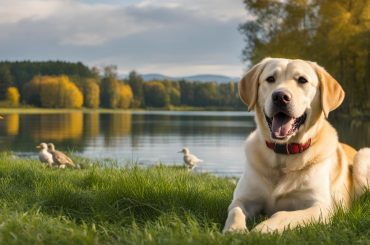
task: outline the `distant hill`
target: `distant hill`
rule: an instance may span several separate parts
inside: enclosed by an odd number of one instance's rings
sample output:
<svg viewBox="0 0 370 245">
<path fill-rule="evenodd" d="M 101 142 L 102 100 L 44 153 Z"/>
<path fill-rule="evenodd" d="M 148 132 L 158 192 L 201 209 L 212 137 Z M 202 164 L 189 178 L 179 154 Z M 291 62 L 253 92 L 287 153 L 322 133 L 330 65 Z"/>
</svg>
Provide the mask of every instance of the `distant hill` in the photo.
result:
<svg viewBox="0 0 370 245">
<path fill-rule="evenodd" d="M 181 77 L 173 77 L 160 74 L 152 73 L 150 74 L 146 74 L 142 75 L 144 81 L 159 80 L 171 80 L 176 81 L 180 80 L 193 81 L 207 82 L 214 81 L 218 83 L 228 83 L 229 81 L 233 81 L 237 82 L 241 79 L 238 77 L 230 77 L 221 75 L 205 74 Z"/>
</svg>

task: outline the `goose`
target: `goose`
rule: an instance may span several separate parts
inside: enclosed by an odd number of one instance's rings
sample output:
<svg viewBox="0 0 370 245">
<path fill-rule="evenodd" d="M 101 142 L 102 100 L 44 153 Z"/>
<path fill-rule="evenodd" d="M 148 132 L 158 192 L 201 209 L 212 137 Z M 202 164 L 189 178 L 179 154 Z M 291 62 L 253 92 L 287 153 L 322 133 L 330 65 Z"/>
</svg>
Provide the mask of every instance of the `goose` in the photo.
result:
<svg viewBox="0 0 370 245">
<path fill-rule="evenodd" d="M 76 165 L 73 162 L 67 155 L 60 151 L 56 150 L 55 151 L 55 147 L 53 143 L 47 143 L 48 151 L 52 155 L 54 163 L 58 165 L 58 167 L 63 169 L 67 166 L 74 167 L 75 169 Z"/>
<path fill-rule="evenodd" d="M 46 143 L 40 143 L 36 148 L 40 149 L 39 154 L 39 159 L 42 163 L 46 163 L 48 167 L 52 167 L 53 163 L 54 163 L 52 154 L 49 152 L 48 151 L 48 147 Z"/>
<path fill-rule="evenodd" d="M 197 166 L 198 163 L 203 162 L 203 160 L 199 159 L 197 156 L 190 154 L 190 152 L 188 148 L 184 148 L 178 153 L 183 153 L 184 155 L 183 159 L 185 164 L 188 169 L 188 171 L 190 171 Z"/>
</svg>

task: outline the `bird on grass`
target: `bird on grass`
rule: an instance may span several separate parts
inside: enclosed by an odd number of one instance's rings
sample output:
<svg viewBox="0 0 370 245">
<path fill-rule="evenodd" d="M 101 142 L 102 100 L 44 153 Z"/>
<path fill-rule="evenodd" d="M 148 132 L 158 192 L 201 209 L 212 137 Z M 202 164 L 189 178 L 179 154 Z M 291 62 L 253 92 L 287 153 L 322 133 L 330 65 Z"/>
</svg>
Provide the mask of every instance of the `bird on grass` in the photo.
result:
<svg viewBox="0 0 370 245">
<path fill-rule="evenodd" d="M 190 154 L 190 152 L 188 148 L 184 148 L 178 153 L 182 153 L 184 154 L 183 161 L 184 159 L 184 163 L 188 170 L 189 171 L 193 170 L 197 165 L 199 163 L 204 161 L 200 159 L 194 155 Z"/>
<path fill-rule="evenodd" d="M 52 143 L 48 143 L 47 145 L 48 151 L 52 156 L 54 162 L 59 168 L 64 169 L 67 165 L 67 167 L 71 167 L 76 168 L 76 166 L 73 162 L 67 155 L 60 151 L 56 150 L 54 144 Z"/>
<path fill-rule="evenodd" d="M 39 159 L 42 163 L 46 163 L 48 167 L 52 167 L 54 162 L 52 154 L 49 152 L 48 151 L 48 147 L 46 143 L 40 143 L 36 148 L 40 149 L 39 154 Z"/>
</svg>

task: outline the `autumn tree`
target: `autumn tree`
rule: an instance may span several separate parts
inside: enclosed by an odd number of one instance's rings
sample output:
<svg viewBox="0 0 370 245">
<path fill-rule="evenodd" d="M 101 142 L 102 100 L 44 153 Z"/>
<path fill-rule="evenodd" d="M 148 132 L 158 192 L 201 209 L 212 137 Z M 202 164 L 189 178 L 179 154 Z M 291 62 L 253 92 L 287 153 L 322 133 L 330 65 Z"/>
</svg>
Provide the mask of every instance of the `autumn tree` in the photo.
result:
<svg viewBox="0 0 370 245">
<path fill-rule="evenodd" d="M 84 104 L 85 107 L 92 108 L 98 108 L 100 104 L 100 88 L 96 80 L 97 79 L 89 78 L 84 82 L 83 86 Z"/>
<path fill-rule="evenodd" d="M 62 75 L 63 76 L 35 76 L 29 83 L 25 85 L 25 94 L 26 100 L 30 100 L 30 102 L 39 102 L 41 107 L 54 108 L 78 108 L 82 107 L 83 101 L 83 96 L 81 92 L 75 84 L 66 76 Z"/>
<path fill-rule="evenodd" d="M 118 100 L 117 107 L 123 109 L 128 109 L 130 106 L 132 102 L 133 98 L 133 94 L 132 90 L 130 86 L 126 84 L 119 84 L 118 89 L 118 95 L 119 99 Z"/>
<path fill-rule="evenodd" d="M 20 99 L 20 95 L 18 89 L 15 87 L 9 87 L 7 90 L 6 95 L 6 99 L 8 102 L 10 106 L 17 107 L 19 105 Z"/>
</svg>

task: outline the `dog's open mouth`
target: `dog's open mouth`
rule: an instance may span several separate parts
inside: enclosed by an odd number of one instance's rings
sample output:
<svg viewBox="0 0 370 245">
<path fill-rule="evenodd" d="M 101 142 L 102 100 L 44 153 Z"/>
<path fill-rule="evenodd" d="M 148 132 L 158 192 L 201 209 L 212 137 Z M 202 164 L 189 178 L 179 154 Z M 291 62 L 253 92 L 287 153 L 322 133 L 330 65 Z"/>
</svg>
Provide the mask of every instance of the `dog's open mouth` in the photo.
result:
<svg viewBox="0 0 370 245">
<path fill-rule="evenodd" d="M 298 130 L 301 125 L 303 125 L 306 119 L 306 113 L 304 113 L 301 117 L 295 118 L 288 115 L 282 112 L 280 112 L 276 114 L 271 118 L 270 118 L 265 115 L 267 122 L 271 132 L 272 138 L 277 139 L 283 139 L 291 135 Z"/>
</svg>

